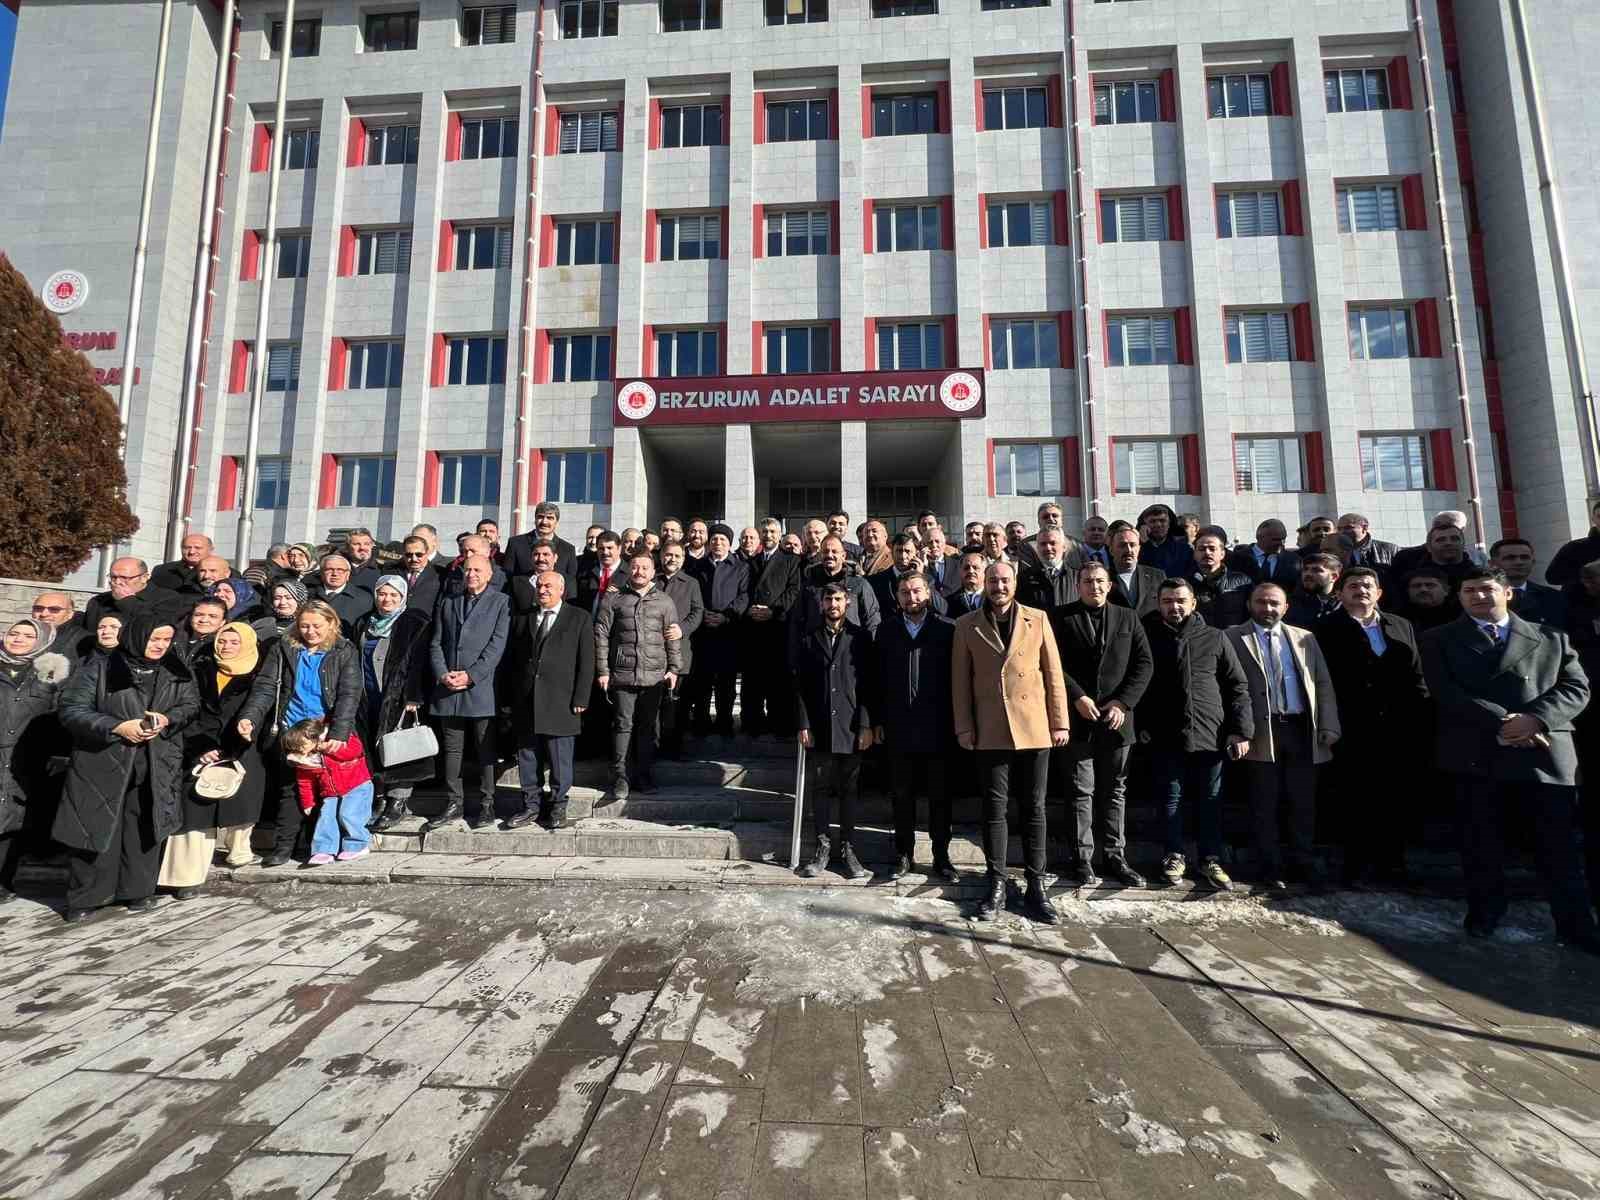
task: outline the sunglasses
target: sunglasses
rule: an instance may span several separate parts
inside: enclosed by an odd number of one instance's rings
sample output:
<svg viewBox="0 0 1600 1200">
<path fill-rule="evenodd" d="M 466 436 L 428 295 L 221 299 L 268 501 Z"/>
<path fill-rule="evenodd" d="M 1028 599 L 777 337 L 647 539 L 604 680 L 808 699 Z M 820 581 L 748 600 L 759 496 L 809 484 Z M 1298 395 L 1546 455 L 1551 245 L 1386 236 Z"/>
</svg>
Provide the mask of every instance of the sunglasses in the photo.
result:
<svg viewBox="0 0 1600 1200">
<path fill-rule="evenodd" d="M 32 612 L 36 614 L 57 614 L 69 611 L 65 606 L 48 606 L 36 604 L 32 606 Z"/>
</svg>

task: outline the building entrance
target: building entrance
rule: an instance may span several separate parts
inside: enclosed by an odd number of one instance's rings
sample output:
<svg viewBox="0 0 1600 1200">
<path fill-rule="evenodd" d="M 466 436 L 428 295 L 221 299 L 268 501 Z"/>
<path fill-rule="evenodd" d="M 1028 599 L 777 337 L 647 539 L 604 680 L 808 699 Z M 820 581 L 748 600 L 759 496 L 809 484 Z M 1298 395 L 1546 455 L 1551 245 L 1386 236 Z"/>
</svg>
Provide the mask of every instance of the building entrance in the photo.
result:
<svg viewBox="0 0 1600 1200">
<path fill-rule="evenodd" d="M 869 425 L 866 433 L 867 516 L 884 522 L 891 538 L 905 527 L 914 524 L 918 513 L 931 509 L 937 514 L 944 529 L 959 539 L 961 484 L 958 423 L 953 421 L 934 422 L 898 422 Z"/>
</svg>

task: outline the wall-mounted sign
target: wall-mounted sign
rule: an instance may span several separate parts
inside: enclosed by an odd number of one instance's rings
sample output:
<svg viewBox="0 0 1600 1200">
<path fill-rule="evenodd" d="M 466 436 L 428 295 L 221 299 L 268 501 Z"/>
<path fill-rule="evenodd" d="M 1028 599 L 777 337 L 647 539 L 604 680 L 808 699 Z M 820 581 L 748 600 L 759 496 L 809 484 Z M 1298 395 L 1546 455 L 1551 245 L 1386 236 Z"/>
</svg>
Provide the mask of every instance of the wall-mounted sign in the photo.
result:
<svg viewBox="0 0 1600 1200">
<path fill-rule="evenodd" d="M 615 387 L 618 425 L 673 425 L 897 419 L 980 418 L 985 413 L 984 376 L 982 369 L 950 369 L 799 375 L 621 379 Z"/>
<path fill-rule="evenodd" d="M 46 281 L 41 291 L 42 299 L 48 309 L 59 315 L 75 311 L 85 303 L 89 294 L 89 283 L 85 275 L 75 270 L 62 270 L 54 273 Z"/>
</svg>

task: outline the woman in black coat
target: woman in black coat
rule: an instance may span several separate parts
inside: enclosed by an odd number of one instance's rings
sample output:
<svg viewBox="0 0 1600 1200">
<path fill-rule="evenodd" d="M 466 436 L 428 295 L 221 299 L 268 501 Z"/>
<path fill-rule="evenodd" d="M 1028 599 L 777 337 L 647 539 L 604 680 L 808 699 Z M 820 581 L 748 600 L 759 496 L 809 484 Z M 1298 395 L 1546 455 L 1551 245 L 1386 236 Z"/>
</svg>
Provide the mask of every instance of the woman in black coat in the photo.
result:
<svg viewBox="0 0 1600 1200">
<path fill-rule="evenodd" d="M 384 575 L 374 586 L 374 609 L 358 619 L 351 639 L 361 656 L 364 689 L 360 729 L 382 806 L 375 801 L 372 828 L 378 833 L 391 828 L 409 815 L 407 806 L 416 784 L 433 778 L 436 762 L 432 756 L 383 769 L 378 750 L 379 738 L 397 729 L 403 719 L 414 720 L 432 682 L 430 669 L 431 619 L 426 610 L 407 608 L 407 584 L 401 575 Z"/>
<path fill-rule="evenodd" d="M 64 655 L 49 651 L 55 634 L 54 628 L 29 617 L 13 623 L 0 639 L 0 904 L 10 900 L 17 870 L 30 838 L 23 825 L 35 830 L 52 805 L 51 793 L 59 790 L 59 783 L 47 772 L 51 758 L 65 752 L 64 736 L 55 715 L 61 686 L 70 674 L 71 665 Z"/>
<path fill-rule="evenodd" d="M 60 696 L 59 717 L 75 743 L 63 796 L 53 827 L 53 837 L 70 851 L 65 919 L 73 923 L 115 901 L 136 912 L 153 907 L 163 840 L 182 826 L 182 793 L 186 784 L 181 733 L 198 713 L 199 701 L 190 669 L 171 648 L 175 629 L 169 618 L 145 609 L 126 615 L 117 652 L 88 662 L 67 683 Z"/>
</svg>

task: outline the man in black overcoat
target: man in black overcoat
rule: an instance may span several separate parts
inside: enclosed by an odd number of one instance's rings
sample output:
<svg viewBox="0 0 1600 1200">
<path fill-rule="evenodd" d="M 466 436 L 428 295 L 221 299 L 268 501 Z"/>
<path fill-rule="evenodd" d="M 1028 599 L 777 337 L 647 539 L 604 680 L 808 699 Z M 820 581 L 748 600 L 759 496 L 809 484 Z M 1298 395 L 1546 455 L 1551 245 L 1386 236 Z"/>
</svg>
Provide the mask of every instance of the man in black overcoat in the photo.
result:
<svg viewBox="0 0 1600 1200">
<path fill-rule="evenodd" d="M 512 580 L 514 616 L 510 651 L 518 762 L 524 809 L 503 823 L 504 829 L 521 829 L 538 823 L 554 830 L 566 824 L 567 795 L 572 783 L 574 747 L 594 681 L 595 666 L 592 623 L 583 609 L 564 603 L 565 577 L 552 568 L 531 579 L 518 577 Z M 550 774 L 550 801 L 541 799 L 545 771 Z"/>
</svg>

